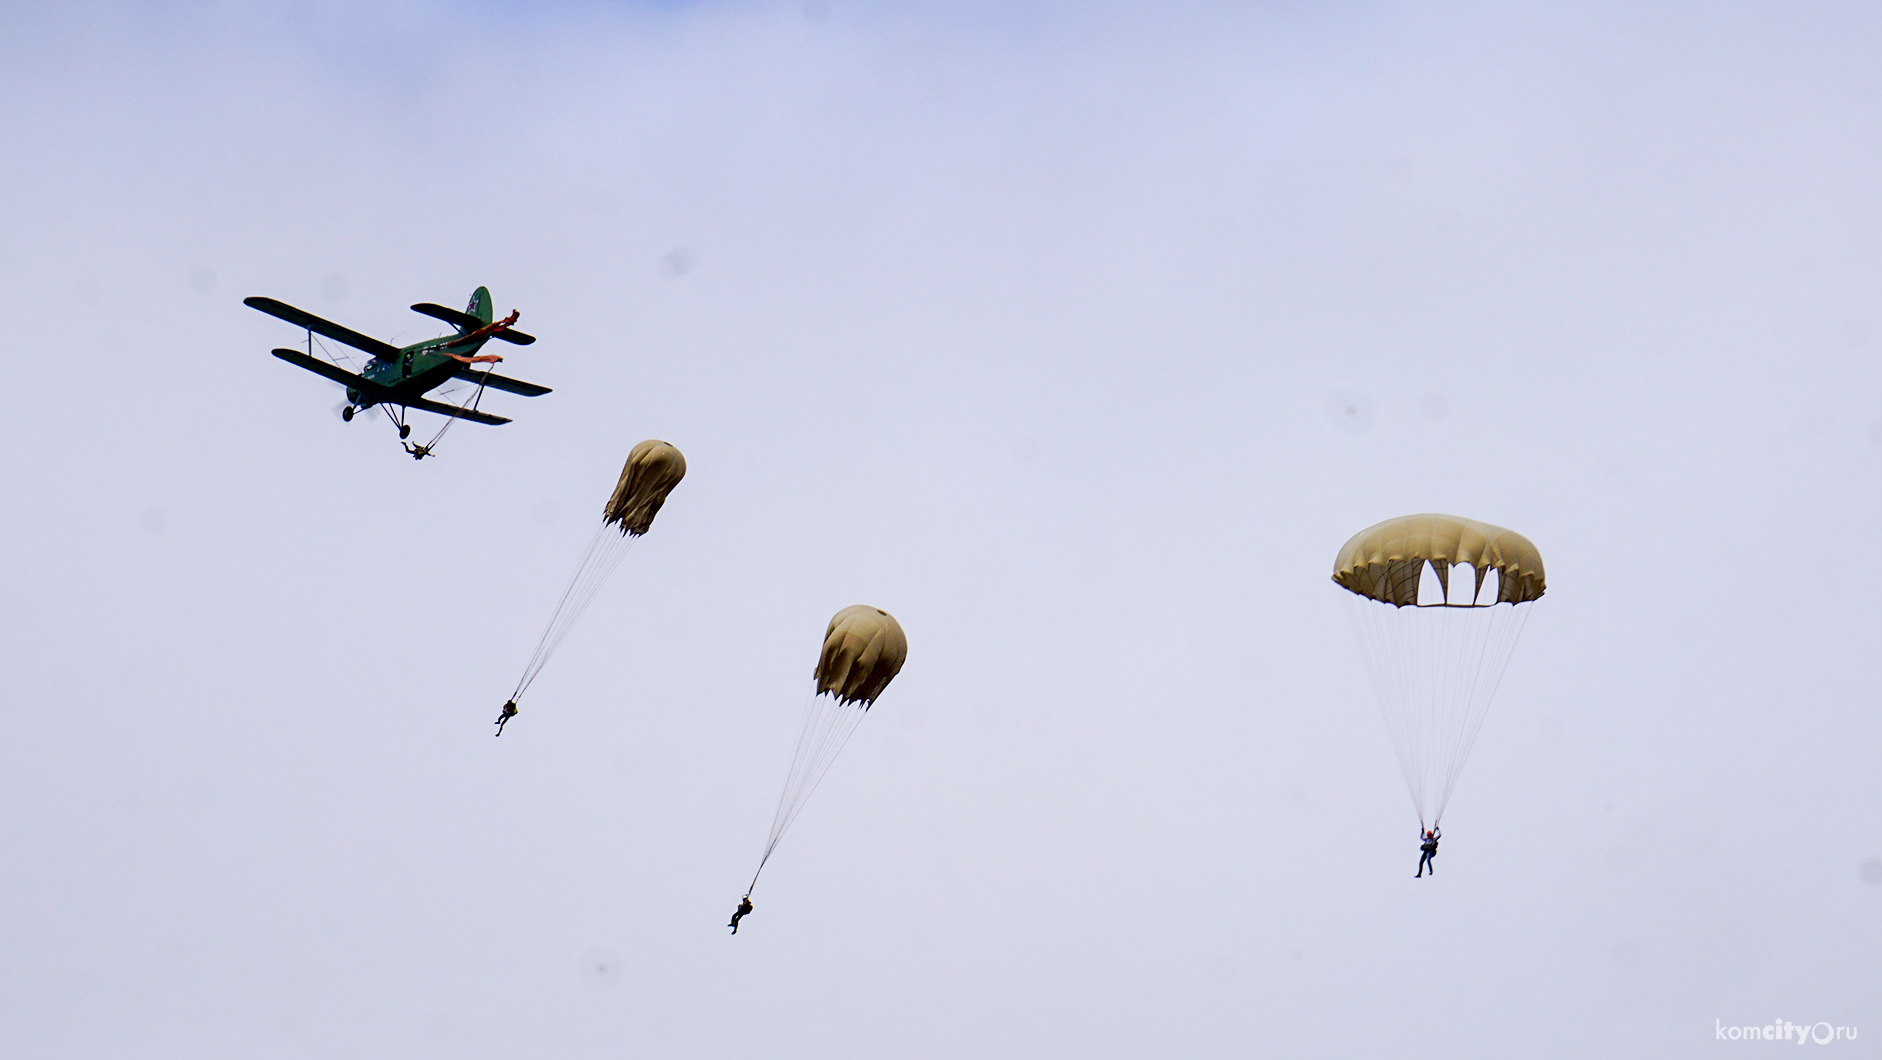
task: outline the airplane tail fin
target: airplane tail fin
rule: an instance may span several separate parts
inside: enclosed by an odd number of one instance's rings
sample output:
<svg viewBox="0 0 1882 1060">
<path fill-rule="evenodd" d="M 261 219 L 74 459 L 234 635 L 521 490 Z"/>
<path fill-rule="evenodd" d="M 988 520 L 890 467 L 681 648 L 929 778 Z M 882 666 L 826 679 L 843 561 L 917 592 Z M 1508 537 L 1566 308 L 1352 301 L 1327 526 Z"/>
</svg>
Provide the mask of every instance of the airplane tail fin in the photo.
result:
<svg viewBox="0 0 1882 1060">
<path fill-rule="evenodd" d="M 480 286 L 473 292 L 465 309 L 467 314 L 476 318 L 484 325 L 488 325 L 494 321 L 493 303 L 487 287 Z"/>
</svg>

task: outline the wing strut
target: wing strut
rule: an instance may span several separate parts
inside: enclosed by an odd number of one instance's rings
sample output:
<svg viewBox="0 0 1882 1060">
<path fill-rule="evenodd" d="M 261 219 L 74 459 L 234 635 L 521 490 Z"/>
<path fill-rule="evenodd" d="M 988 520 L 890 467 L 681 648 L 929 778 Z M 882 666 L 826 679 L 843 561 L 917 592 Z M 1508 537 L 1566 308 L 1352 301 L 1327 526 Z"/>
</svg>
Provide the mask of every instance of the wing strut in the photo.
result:
<svg viewBox="0 0 1882 1060">
<path fill-rule="evenodd" d="M 477 409 L 489 380 L 489 372 L 464 374 L 474 374 L 482 376 L 470 402 L 462 406 L 454 407 L 426 400 L 410 403 L 415 407 L 448 416 L 446 421 L 428 443 L 422 445 L 401 441 L 404 450 L 416 460 L 421 460 L 430 455 L 450 428 L 460 419 L 468 419 L 493 425 L 511 422 L 505 418 L 482 413 Z M 402 429 L 401 438 L 405 435 Z"/>
</svg>

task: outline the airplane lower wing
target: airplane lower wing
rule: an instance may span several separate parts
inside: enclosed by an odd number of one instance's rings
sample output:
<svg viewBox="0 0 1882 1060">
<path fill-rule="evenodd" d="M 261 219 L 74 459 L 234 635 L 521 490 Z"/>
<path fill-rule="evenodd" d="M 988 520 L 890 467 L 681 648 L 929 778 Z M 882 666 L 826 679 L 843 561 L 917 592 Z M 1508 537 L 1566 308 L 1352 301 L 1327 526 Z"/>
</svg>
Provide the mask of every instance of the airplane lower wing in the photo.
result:
<svg viewBox="0 0 1882 1060">
<path fill-rule="evenodd" d="M 254 296 L 244 299 L 245 305 L 366 352 L 385 360 L 395 360 L 401 352 L 397 347 L 361 334 L 271 298 Z"/>
<path fill-rule="evenodd" d="M 397 403 L 405 406 L 450 417 L 455 417 L 493 426 L 511 423 L 512 419 L 470 409 L 460 408 L 431 400 L 419 398 L 402 400 Z"/>
<path fill-rule="evenodd" d="M 274 356 L 332 380 L 359 392 L 363 400 L 372 401 L 386 400 L 390 398 L 390 390 L 382 385 L 296 350 L 277 348 L 272 351 Z"/>
<path fill-rule="evenodd" d="M 458 328 L 461 333 L 469 333 L 485 326 L 485 322 L 465 312 L 432 303 L 421 303 L 410 306 L 412 310 L 447 322 Z M 494 333 L 491 337 L 521 345 L 527 345 L 537 341 L 533 336 L 507 329 Z"/>
<path fill-rule="evenodd" d="M 455 375 L 460 378 L 486 386 L 490 388 L 529 397 L 541 396 L 553 392 L 550 388 L 474 369 L 468 365 L 463 365 L 456 370 Z"/>
<path fill-rule="evenodd" d="M 397 391 L 295 350 L 278 348 L 272 351 L 274 356 L 332 380 L 350 388 L 359 394 L 361 404 L 381 403 L 412 408 L 494 426 L 510 423 L 511 419 L 475 410 L 460 408 L 415 396 L 406 396 L 410 391 L 402 385 Z"/>
</svg>

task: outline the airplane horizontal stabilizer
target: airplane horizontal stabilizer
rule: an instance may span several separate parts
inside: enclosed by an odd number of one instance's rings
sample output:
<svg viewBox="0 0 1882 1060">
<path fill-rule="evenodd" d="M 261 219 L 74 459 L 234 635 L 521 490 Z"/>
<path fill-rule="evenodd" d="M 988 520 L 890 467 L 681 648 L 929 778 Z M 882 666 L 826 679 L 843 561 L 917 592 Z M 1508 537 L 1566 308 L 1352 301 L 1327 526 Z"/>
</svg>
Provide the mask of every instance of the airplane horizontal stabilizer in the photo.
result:
<svg viewBox="0 0 1882 1060">
<path fill-rule="evenodd" d="M 411 306 L 412 310 L 444 321 L 459 329 L 460 335 L 475 331 L 485 326 L 485 322 L 465 312 L 433 303 L 419 303 Z M 507 329 L 493 333 L 490 337 L 521 345 L 527 345 L 537 341 L 533 336 Z"/>
<path fill-rule="evenodd" d="M 484 322 L 468 313 L 433 303 L 418 303 L 410 307 L 413 311 L 442 320 L 454 326 L 462 333 L 473 331 L 483 326 Z"/>
</svg>

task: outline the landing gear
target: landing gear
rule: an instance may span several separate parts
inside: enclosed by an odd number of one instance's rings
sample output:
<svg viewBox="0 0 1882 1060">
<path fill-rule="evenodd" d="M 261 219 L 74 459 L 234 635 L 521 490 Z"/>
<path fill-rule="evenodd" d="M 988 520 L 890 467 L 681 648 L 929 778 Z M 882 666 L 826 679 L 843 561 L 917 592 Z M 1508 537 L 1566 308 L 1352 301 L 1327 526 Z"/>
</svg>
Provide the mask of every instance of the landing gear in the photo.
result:
<svg viewBox="0 0 1882 1060">
<path fill-rule="evenodd" d="M 399 436 L 402 440 L 409 437 L 411 429 L 409 425 L 401 424 L 399 427 Z"/>
<path fill-rule="evenodd" d="M 353 420 L 355 413 L 355 407 L 348 405 L 342 409 L 341 413 L 343 421 L 350 422 Z"/>
</svg>

